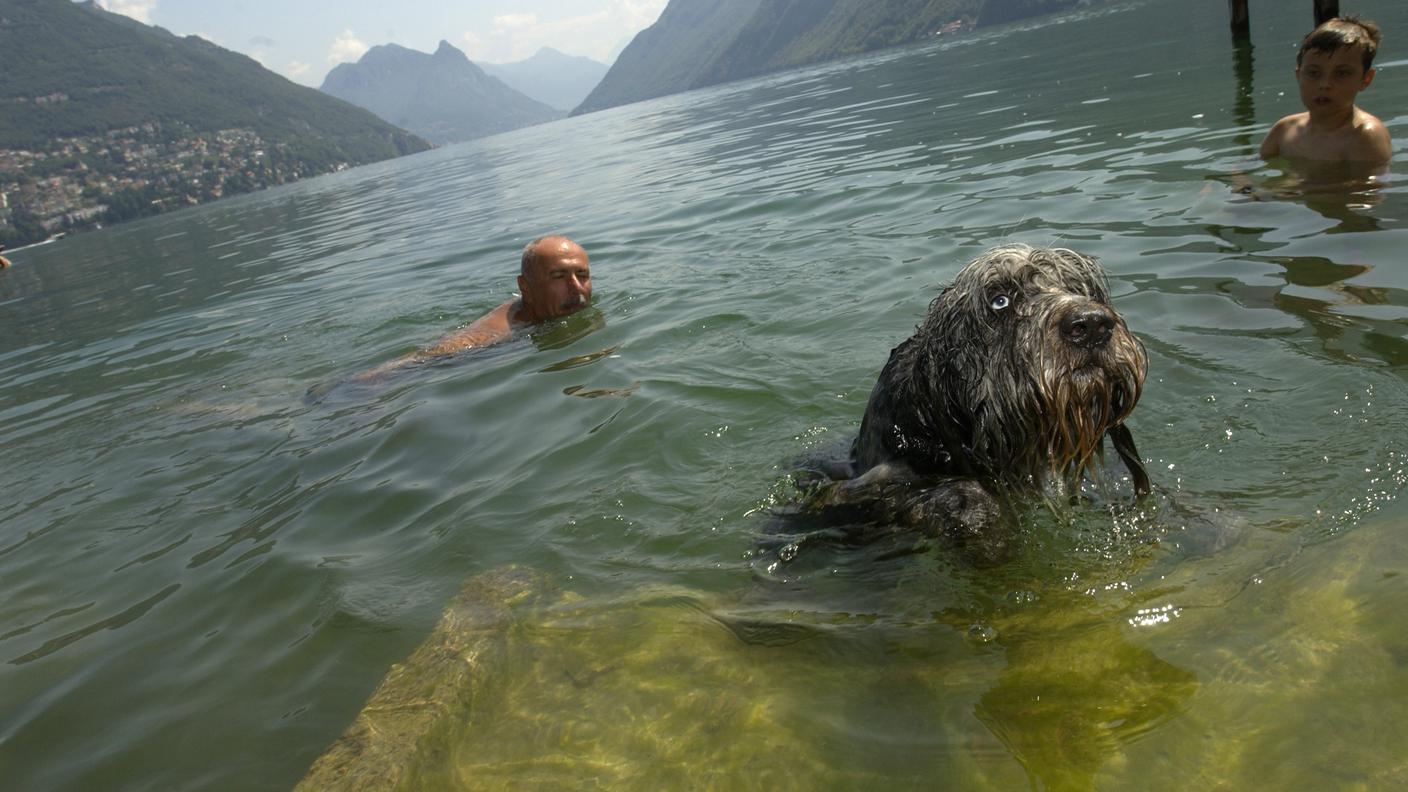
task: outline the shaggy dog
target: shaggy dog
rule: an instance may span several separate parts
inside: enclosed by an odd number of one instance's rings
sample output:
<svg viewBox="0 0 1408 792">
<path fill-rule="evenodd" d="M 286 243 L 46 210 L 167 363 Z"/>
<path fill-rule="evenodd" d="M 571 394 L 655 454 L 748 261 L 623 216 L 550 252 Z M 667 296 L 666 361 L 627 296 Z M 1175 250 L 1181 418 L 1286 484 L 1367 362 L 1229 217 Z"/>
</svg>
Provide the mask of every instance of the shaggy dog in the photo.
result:
<svg viewBox="0 0 1408 792">
<path fill-rule="evenodd" d="M 931 304 L 916 333 L 893 350 L 873 390 L 848 462 L 827 471 L 831 478 L 844 479 L 821 492 L 822 506 L 867 504 L 881 508 L 877 518 L 980 544 L 979 555 L 998 556 L 1004 552 L 1006 517 L 997 497 L 1004 493 L 1035 493 L 1054 483 L 1072 492 L 1100 460 L 1105 436 L 1128 468 L 1137 496 L 1148 494 L 1151 485 L 1125 421 L 1140 397 L 1148 363 L 1143 347 L 1110 305 L 1105 272 L 1094 259 L 1069 250 L 1010 245 L 992 249 L 964 267 Z"/>
</svg>

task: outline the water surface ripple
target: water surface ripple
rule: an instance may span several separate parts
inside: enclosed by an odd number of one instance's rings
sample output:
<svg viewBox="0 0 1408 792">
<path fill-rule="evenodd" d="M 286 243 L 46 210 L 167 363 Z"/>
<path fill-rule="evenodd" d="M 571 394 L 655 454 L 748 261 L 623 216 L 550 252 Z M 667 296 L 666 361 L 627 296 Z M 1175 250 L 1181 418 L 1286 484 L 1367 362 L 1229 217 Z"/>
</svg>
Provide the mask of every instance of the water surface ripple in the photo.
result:
<svg viewBox="0 0 1408 792">
<path fill-rule="evenodd" d="M 427 637 L 464 580 L 509 563 L 535 569 L 559 594 L 515 629 L 463 739 L 420 772 L 424 788 L 534 787 L 725 788 L 1391 788 L 1408 782 L 1408 543 L 1403 537 L 1408 313 L 1404 188 L 1390 180 L 1375 193 L 1255 200 L 1230 189 L 1238 169 L 1273 193 L 1286 177 L 1251 160 L 1262 130 L 1297 106 L 1291 62 L 1310 9 L 1254 7 L 1254 69 L 1227 42 L 1224 2 L 1117 4 L 622 107 L 20 250 L 0 281 L 0 558 L 0 765 L 10 789 L 289 789 L 354 717 L 385 673 Z M 1150 381 L 1131 425 L 1161 493 L 1159 520 L 1115 519 L 1097 509 L 1033 517 L 1019 558 L 997 569 L 974 569 L 941 548 L 892 558 L 892 547 L 804 544 L 794 554 L 756 548 L 770 507 L 786 500 L 790 461 L 849 441 L 885 357 L 967 258 L 1003 241 L 1066 245 L 1103 258 L 1118 307 L 1150 351 Z M 334 384 L 470 320 L 510 296 L 521 244 L 549 230 L 571 234 L 591 251 L 598 297 L 591 310 L 498 347 L 408 372 L 376 387 Z M 1397 48 L 1408 10 L 1388 0 L 1354 4 L 1390 31 L 1378 78 L 1363 98 L 1399 138 L 1408 126 L 1408 62 Z"/>
</svg>

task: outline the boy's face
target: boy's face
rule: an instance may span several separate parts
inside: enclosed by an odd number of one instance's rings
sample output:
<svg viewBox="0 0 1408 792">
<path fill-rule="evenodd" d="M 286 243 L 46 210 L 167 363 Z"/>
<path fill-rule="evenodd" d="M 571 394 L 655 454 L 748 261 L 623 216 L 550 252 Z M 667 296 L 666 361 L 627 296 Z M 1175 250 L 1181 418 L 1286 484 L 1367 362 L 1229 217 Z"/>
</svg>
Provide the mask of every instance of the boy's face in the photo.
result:
<svg viewBox="0 0 1408 792">
<path fill-rule="evenodd" d="M 1363 66 L 1363 55 L 1357 46 L 1339 48 L 1331 52 L 1320 50 L 1306 50 L 1296 71 L 1296 75 L 1301 99 L 1308 111 L 1314 115 L 1327 114 L 1352 110 L 1357 93 L 1368 87 L 1376 73 L 1374 69 L 1365 70 Z"/>
</svg>

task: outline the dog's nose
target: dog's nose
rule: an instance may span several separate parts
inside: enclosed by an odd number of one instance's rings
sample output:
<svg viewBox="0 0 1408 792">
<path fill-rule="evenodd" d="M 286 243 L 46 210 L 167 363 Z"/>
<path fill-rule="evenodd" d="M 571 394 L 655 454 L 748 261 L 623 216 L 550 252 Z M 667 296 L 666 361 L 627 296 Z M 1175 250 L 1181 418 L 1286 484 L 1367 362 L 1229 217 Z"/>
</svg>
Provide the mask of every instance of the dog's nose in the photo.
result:
<svg viewBox="0 0 1408 792">
<path fill-rule="evenodd" d="M 1081 308 L 1071 312 L 1061 322 L 1061 332 L 1066 341 L 1074 345 L 1086 348 L 1095 348 L 1103 345 L 1109 341 L 1115 324 L 1115 318 L 1111 311 L 1103 306 L 1095 305 Z"/>
</svg>

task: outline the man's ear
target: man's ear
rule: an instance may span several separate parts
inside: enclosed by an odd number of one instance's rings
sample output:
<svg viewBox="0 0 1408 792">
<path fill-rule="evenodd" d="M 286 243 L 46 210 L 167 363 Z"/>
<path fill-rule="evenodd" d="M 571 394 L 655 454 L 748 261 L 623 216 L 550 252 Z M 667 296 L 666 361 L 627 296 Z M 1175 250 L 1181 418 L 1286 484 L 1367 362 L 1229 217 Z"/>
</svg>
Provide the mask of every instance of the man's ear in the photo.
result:
<svg viewBox="0 0 1408 792">
<path fill-rule="evenodd" d="M 520 295 L 526 294 L 527 279 L 521 273 L 517 278 L 517 283 Z"/>
<path fill-rule="evenodd" d="M 1371 68 L 1366 71 L 1361 86 L 1359 90 L 1367 89 L 1372 82 L 1376 74 L 1377 70 L 1376 68 Z"/>
</svg>

